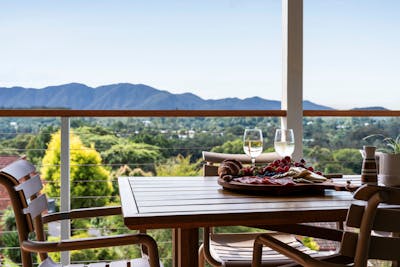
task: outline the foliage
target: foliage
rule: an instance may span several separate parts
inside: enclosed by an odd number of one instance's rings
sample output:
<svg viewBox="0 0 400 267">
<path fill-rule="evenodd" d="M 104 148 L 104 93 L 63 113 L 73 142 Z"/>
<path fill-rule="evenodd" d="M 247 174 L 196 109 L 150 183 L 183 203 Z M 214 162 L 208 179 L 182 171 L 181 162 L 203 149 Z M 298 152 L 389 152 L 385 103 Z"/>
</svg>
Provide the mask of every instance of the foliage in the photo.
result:
<svg viewBox="0 0 400 267">
<path fill-rule="evenodd" d="M 110 180 L 110 173 L 105 168 L 101 166 L 101 158 L 99 153 L 92 148 L 85 147 L 77 136 L 71 133 L 70 142 L 71 151 L 70 152 L 70 160 L 71 168 L 70 172 L 71 182 L 71 195 L 74 200 L 71 204 L 72 208 L 90 207 L 97 206 L 104 206 L 109 202 L 107 198 L 101 196 L 110 196 L 112 191 L 112 186 Z M 45 192 L 51 197 L 58 197 L 60 194 L 60 147 L 61 143 L 60 136 L 60 131 L 53 134 L 44 158 L 41 170 L 42 178 L 46 181 Z M 92 196 L 95 198 L 76 198 L 81 196 Z"/>
<path fill-rule="evenodd" d="M 123 234 L 127 232 L 127 229 L 123 221 L 122 216 L 108 216 L 104 217 L 90 218 L 90 225 L 95 228 L 99 230 L 100 234 L 104 236 L 106 235 L 119 234 Z"/>
<path fill-rule="evenodd" d="M 50 142 L 51 136 L 56 130 L 57 132 L 57 128 L 52 126 L 48 126 L 46 127 L 42 127 L 36 135 L 34 135 L 33 139 L 32 137 L 26 147 L 27 150 L 26 155 L 27 157 L 33 164 L 38 165 L 40 164 L 43 157 L 47 148 L 48 143 Z"/>
<path fill-rule="evenodd" d="M 388 148 L 389 146 L 389 151 L 394 154 L 400 154 L 400 134 L 395 137 L 395 138 L 384 136 L 386 135 L 378 134 L 374 134 L 372 135 L 371 135 L 364 137 L 364 140 L 371 139 L 369 138 L 376 137 L 383 138 L 383 142 L 385 143 Z"/>
<path fill-rule="evenodd" d="M 210 151 L 222 153 L 241 154 L 243 153 L 243 141 L 240 139 L 236 139 L 232 141 L 228 141 L 219 146 L 216 146 Z"/>
<path fill-rule="evenodd" d="M 3 250 L 3 254 L 10 260 L 17 263 L 21 262 L 21 255 L 19 247 L 19 243 L 18 234 L 16 231 L 16 223 L 14 213 L 11 207 L 8 207 L 4 212 L 1 218 L 0 223 L 0 227 L 4 232 L 0 237 L 1 244 L 5 247 Z"/>
<path fill-rule="evenodd" d="M 106 261 L 118 259 L 126 259 L 128 254 L 130 258 L 140 257 L 140 250 L 138 245 L 131 245 L 133 246 L 128 246 L 108 247 L 92 249 L 78 250 L 71 251 L 71 262 L 90 262 L 94 260 Z M 60 252 L 53 252 L 48 254 L 54 261 L 59 262 L 60 260 Z M 78 235 L 72 236 L 71 239 L 80 239 L 90 237 L 88 234 L 83 233 Z M 57 241 L 60 239 L 57 237 L 51 237 L 47 240 L 52 241 Z"/>
<path fill-rule="evenodd" d="M 157 241 L 159 254 L 162 259 L 163 262 L 165 267 L 170 266 L 172 266 L 172 262 L 168 262 L 164 259 L 167 258 L 172 259 L 173 255 L 172 243 L 171 240 L 173 236 L 172 230 L 170 229 L 158 229 L 154 230 L 149 230 L 146 232 L 150 235 Z"/>
<path fill-rule="evenodd" d="M 97 125 L 93 127 L 85 126 L 76 129 L 75 132 L 80 138 L 85 146 L 90 147 L 94 147 L 98 151 L 105 151 L 109 149 L 114 145 L 118 144 L 120 141 L 120 139 L 107 129 Z"/>
<path fill-rule="evenodd" d="M 333 155 L 334 161 L 339 163 L 345 171 L 342 171 L 342 173 L 351 174 L 357 174 L 361 173 L 362 157 L 360 151 L 357 149 L 347 148 L 343 148 L 345 149 L 341 149 L 334 151 L 333 150 Z"/>
<path fill-rule="evenodd" d="M 215 233 L 235 233 L 252 232 L 256 232 L 261 233 L 266 231 L 263 229 L 255 228 L 244 226 L 225 226 L 223 227 L 215 227 L 213 228 Z"/>
<path fill-rule="evenodd" d="M 279 118 L 249 117 L 164 118 L 78 118 L 71 120 L 71 125 L 81 141 L 81 146 L 78 150 L 95 150 L 100 151 L 104 161 L 109 165 L 112 173 L 111 177 L 131 175 L 149 176 L 153 172 L 160 176 L 181 175 L 200 175 L 200 162 L 203 150 L 230 153 L 243 153 L 241 141 L 244 127 L 259 128 L 263 130 L 265 148 L 273 152 L 273 137 L 275 130 L 279 125 Z M 365 143 L 363 137 L 374 134 L 380 134 L 384 136 L 398 136 L 400 125 L 400 118 L 312 118 L 306 117 L 303 122 L 304 136 L 304 158 L 317 169 L 325 173 L 338 172 L 346 174 L 360 173 L 361 157 L 359 151 Z M 27 153 L 28 159 L 39 165 L 46 149 L 46 155 L 52 149 L 47 147 L 53 132 L 59 128 L 59 119 L 50 118 L 31 119 L 21 118 L 0 118 L 0 127 L 3 134 L 0 137 L 0 151 L 11 153 L 16 150 Z M 100 229 L 102 234 L 123 233 L 122 220 L 116 216 L 102 220 L 73 220 L 73 229 L 92 227 Z M 128 255 L 130 248 L 135 256 L 139 250 L 129 246 L 125 251 L 115 248 L 105 248 L 101 251 L 79 252 L 73 258 L 82 259 L 91 255 L 98 258 L 117 257 L 124 254 Z M 151 230 L 150 232 L 159 243 L 160 253 L 163 258 L 172 256 L 170 230 Z M 59 187 L 59 155 L 57 160 L 51 161 L 51 165 L 43 162 L 44 166 L 54 166 L 47 174 L 55 175 L 55 179 L 49 181 Z M 83 169 L 88 168 L 81 165 L 81 169 L 71 172 L 71 178 L 75 180 L 76 172 L 82 173 L 79 179 L 93 177 Z M 222 227 L 216 231 L 242 231 L 242 228 Z M 372 138 L 367 141 L 380 146 L 382 138 Z M 9 126 L 14 120 L 18 125 L 18 129 Z M 195 132 L 193 136 L 188 137 L 188 130 Z M 85 192 L 73 192 L 74 197 L 79 193 L 90 195 Z M 75 153 L 75 149 L 71 149 L 71 157 Z M 76 183 L 72 179 L 72 191 Z M 76 165 L 76 161 L 71 162 L 72 167 Z M 80 230 L 73 234 L 83 234 Z M 53 190 L 57 197 L 59 191 Z M 105 179 L 93 178 L 97 181 Z M 104 204 L 96 201 L 99 206 Z M 108 196 L 113 193 L 103 193 Z M 114 190 L 118 190 L 115 183 Z"/>
<path fill-rule="evenodd" d="M 355 174 L 359 174 L 361 170 L 362 157 L 358 149 L 352 149 L 348 148 L 340 149 L 334 151 L 318 146 L 314 146 L 312 149 L 308 148 L 304 149 L 304 156 L 311 165 L 314 166 L 314 169 L 322 171 L 324 173 L 334 173 Z"/>
<path fill-rule="evenodd" d="M 12 209 L 10 205 L 7 209 L 5 209 L 3 214 L 0 218 L 1 218 L 0 223 L 0 229 L 2 229 L 5 231 L 15 231 L 16 229 L 16 222 L 13 210 Z"/>
<path fill-rule="evenodd" d="M 185 157 L 181 155 L 176 156 L 178 157 L 168 159 L 164 164 L 159 164 L 156 168 L 157 176 L 199 176 L 200 174 L 200 168 L 198 165 L 190 163 L 190 156 Z"/>
<path fill-rule="evenodd" d="M 17 135 L 15 138 L 11 139 L 4 140 L 0 142 L 0 154 L 3 155 L 23 155 L 28 144 L 34 136 L 33 134 L 26 134 L 22 135 Z"/>
<path fill-rule="evenodd" d="M 131 168 L 127 165 L 123 165 L 115 172 L 113 176 L 117 177 L 122 176 L 150 176 L 154 175 L 150 172 L 146 172 L 139 168 L 135 168 L 133 169 Z"/>
<path fill-rule="evenodd" d="M 6 232 L 8 233 L 3 233 L 1 237 L 2 244 L 4 245 L 3 254 L 7 257 L 12 261 L 16 263 L 20 263 L 22 261 L 21 257 L 19 241 L 17 232 Z"/>
<path fill-rule="evenodd" d="M 141 134 L 137 134 L 129 138 L 134 142 L 137 143 L 142 143 L 149 144 L 155 146 L 164 148 L 167 147 L 173 147 L 173 145 L 174 141 L 166 136 L 156 131 L 148 129 L 144 129 Z M 168 150 L 165 149 L 160 151 L 163 157 L 167 157 L 171 156 Z"/>
<path fill-rule="evenodd" d="M 1 257 L 0 260 L 0 266 L 11 267 L 18 267 L 21 265 L 17 264 L 7 257 L 5 257 L 2 261 L 1 263 Z"/>
<path fill-rule="evenodd" d="M 313 250 L 318 251 L 320 248 L 318 244 L 314 239 L 315 238 L 309 237 L 303 237 L 301 241 L 305 246 Z"/>
<path fill-rule="evenodd" d="M 155 172 L 154 164 L 160 157 L 159 147 L 142 143 L 135 143 L 128 141 L 120 141 L 120 143 L 114 145 L 108 150 L 100 154 L 106 163 L 112 165 L 112 169 L 117 169 L 123 165 L 128 165 L 132 168 L 140 168 L 146 171 L 150 171 Z"/>
</svg>

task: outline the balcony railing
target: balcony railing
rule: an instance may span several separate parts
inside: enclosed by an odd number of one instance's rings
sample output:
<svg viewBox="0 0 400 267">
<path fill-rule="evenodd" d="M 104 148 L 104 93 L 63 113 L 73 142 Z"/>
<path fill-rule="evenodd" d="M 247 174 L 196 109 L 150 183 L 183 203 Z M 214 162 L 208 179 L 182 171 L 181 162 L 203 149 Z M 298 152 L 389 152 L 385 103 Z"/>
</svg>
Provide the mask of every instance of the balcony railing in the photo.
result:
<svg viewBox="0 0 400 267">
<path fill-rule="evenodd" d="M 0 117 L 27 117 L 31 118 L 44 117 L 51 117 L 62 118 L 60 122 L 61 128 L 64 133 L 64 138 L 68 138 L 70 134 L 69 129 L 69 120 L 75 118 L 115 118 L 119 117 L 128 118 L 150 118 L 155 117 L 178 118 L 202 117 L 200 118 L 214 117 L 286 117 L 286 110 L 29 110 L 17 109 L 15 110 L 0 110 Z M 320 117 L 387 117 L 400 118 L 400 111 L 372 110 L 348 110 L 344 111 L 340 110 L 305 110 L 302 115 L 307 118 Z M 98 196 L 94 197 L 82 196 L 71 196 L 62 194 L 54 199 L 58 204 L 66 199 L 68 202 L 84 198 L 108 198 L 118 202 L 118 196 Z M 168 250 L 172 249 L 171 240 L 159 239 L 158 243 L 164 250 Z M 167 266 L 171 266 L 173 260 L 170 255 L 161 254 L 162 259 Z M 16 148 L 9 147 L 7 151 L 13 151 L 17 154 L 25 154 L 26 150 L 20 150 Z M 95 180 L 80 180 L 81 183 L 102 182 L 107 181 Z M 0 255 L 4 249 L 19 250 L 18 246 L 13 247 L 0 248 Z M 211 147 L 195 147 L 199 150 L 209 150 Z M 61 151 L 68 159 L 69 149 Z M 120 165 L 129 164 L 138 164 L 134 162 L 121 162 Z M 111 231 L 119 231 L 123 228 L 116 228 L 107 230 Z M 94 232 L 104 230 L 101 228 L 97 229 L 90 229 Z M 61 178 L 69 182 L 69 176 Z M 62 120 L 68 127 L 62 127 Z M 115 186 L 116 180 L 112 180 L 113 186 Z M 113 132 L 117 135 L 124 133 Z M 110 167 L 110 164 L 106 163 L 104 165 Z M 141 164 L 154 164 L 150 162 Z M 73 166 L 67 165 L 70 169 Z M 154 234 L 151 230 L 149 234 Z M 37 166 L 39 170 L 41 166 Z M 1 202 L 5 199 L 0 199 Z"/>
</svg>

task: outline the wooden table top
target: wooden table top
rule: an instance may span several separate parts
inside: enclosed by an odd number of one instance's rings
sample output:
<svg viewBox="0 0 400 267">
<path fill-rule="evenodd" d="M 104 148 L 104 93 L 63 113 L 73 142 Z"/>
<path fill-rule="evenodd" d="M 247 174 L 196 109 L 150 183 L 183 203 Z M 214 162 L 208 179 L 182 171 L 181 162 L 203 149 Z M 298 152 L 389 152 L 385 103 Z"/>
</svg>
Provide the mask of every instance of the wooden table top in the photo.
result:
<svg viewBox="0 0 400 267">
<path fill-rule="evenodd" d="M 118 180 L 122 207 L 125 224 L 131 229 L 182 228 L 190 228 L 210 226 L 249 225 L 286 224 L 304 222 L 333 221 L 345 221 L 347 210 L 352 200 L 352 193 L 344 191 L 325 190 L 325 194 L 321 195 L 295 196 L 261 196 L 238 193 L 225 190 L 217 183 L 217 177 L 120 177 Z M 344 182 L 348 179 L 340 179 Z"/>
</svg>

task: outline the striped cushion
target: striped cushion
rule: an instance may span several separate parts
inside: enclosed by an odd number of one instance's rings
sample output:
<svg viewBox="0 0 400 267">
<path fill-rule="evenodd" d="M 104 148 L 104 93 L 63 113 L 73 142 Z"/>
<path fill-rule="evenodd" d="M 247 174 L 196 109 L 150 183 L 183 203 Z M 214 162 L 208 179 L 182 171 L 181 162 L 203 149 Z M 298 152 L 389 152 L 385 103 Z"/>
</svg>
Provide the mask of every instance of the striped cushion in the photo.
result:
<svg viewBox="0 0 400 267">
<path fill-rule="evenodd" d="M 236 262 L 249 262 L 249 267 L 252 261 L 254 240 L 258 234 L 256 233 L 252 234 L 246 233 L 248 234 L 231 234 L 227 235 L 221 234 L 213 234 L 210 243 L 210 251 L 213 257 L 221 262 L 225 262 L 225 266 L 230 266 L 230 263 L 234 264 Z M 320 252 L 312 250 L 305 246 L 292 235 L 282 234 L 277 233 L 273 235 L 283 242 L 295 248 L 308 254 L 313 257 L 318 257 L 331 255 L 333 252 Z M 283 264 L 293 262 L 285 256 L 267 247 L 263 247 L 263 266 L 275 266 L 279 261 L 279 264 Z"/>
</svg>

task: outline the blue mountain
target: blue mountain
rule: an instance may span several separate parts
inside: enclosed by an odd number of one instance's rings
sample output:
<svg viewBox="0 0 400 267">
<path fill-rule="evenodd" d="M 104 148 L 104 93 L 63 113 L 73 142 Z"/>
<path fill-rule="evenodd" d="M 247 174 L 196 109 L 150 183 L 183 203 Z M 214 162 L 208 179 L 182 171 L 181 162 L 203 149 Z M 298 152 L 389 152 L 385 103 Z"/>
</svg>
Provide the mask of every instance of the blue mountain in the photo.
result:
<svg viewBox="0 0 400 267">
<path fill-rule="evenodd" d="M 243 99 L 235 98 L 226 98 L 214 100 L 201 98 L 191 93 L 174 94 L 164 90 L 160 90 L 143 84 L 137 84 L 123 83 L 107 85 L 94 88 L 78 83 L 71 83 L 62 85 L 45 87 L 41 89 L 17 87 L 5 88 L 0 86 L 0 108 L 7 109 L 14 108 L 57 108 L 91 110 L 122 110 L 126 109 L 139 110 L 154 110 L 158 109 L 173 110 L 179 109 L 184 110 L 215 110 L 219 109 L 232 110 L 247 110 L 251 109 L 262 110 L 277 110 L 281 108 L 281 101 L 269 100 L 258 97 L 252 97 Z M 303 102 L 304 109 L 311 110 L 331 110 L 332 108 L 307 101 Z"/>
</svg>

